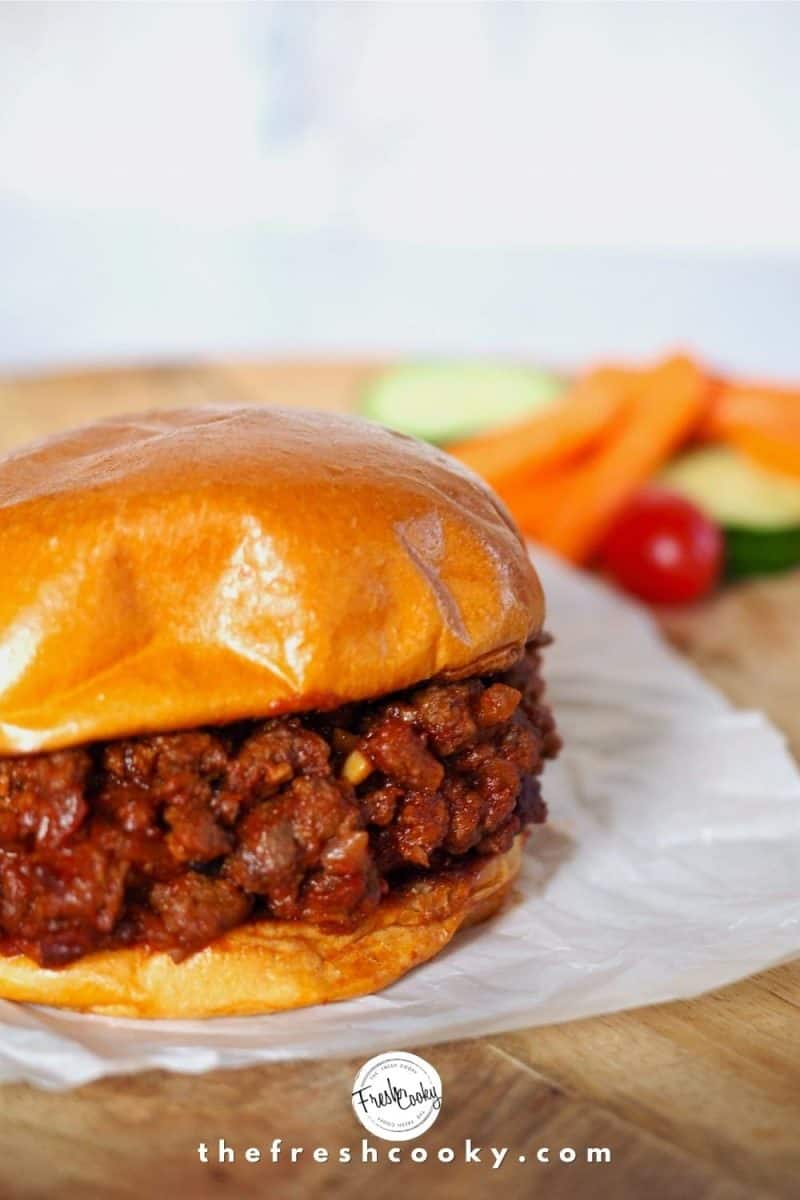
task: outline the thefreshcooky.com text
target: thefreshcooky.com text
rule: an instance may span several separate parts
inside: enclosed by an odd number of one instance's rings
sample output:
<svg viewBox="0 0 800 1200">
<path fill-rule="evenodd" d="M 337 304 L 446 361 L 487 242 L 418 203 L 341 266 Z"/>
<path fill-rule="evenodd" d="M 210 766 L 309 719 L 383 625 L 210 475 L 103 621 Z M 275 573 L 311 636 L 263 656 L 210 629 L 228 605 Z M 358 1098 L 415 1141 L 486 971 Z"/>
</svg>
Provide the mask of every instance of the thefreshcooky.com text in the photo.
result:
<svg viewBox="0 0 800 1200">
<path fill-rule="evenodd" d="M 513 1154 L 508 1147 L 480 1147 L 467 1138 L 459 1147 L 447 1146 L 430 1149 L 423 1146 L 392 1145 L 388 1147 L 374 1146 L 365 1137 L 357 1147 L 342 1146 L 329 1150 L 326 1146 L 307 1147 L 285 1144 L 281 1138 L 276 1138 L 266 1147 L 250 1146 L 239 1150 L 219 1137 L 215 1146 L 202 1142 L 196 1147 L 200 1163 L 230 1164 L 240 1160 L 250 1164 L 286 1161 L 293 1163 L 309 1162 L 324 1164 L 333 1161 L 341 1164 L 376 1163 L 380 1161 L 421 1163 L 431 1161 L 447 1164 L 457 1161 L 468 1164 L 485 1164 L 496 1170 L 511 1164 L 532 1162 L 547 1165 L 558 1163 L 569 1165 L 576 1162 L 607 1164 L 613 1159 L 610 1147 L 586 1147 L 579 1149 L 569 1146 L 557 1147 L 541 1146 Z"/>
</svg>

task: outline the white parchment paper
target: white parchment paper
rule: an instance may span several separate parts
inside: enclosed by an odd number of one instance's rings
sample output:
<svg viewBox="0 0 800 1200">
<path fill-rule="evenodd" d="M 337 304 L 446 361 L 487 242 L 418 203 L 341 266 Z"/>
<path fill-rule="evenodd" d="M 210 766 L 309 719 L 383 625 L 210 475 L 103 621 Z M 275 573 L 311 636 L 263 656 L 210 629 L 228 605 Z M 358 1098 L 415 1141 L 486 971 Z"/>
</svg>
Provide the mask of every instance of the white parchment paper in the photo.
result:
<svg viewBox="0 0 800 1200">
<path fill-rule="evenodd" d="M 547 655 L 549 694 L 565 739 L 563 757 L 544 776 L 552 823 L 531 836 L 515 900 L 492 923 L 461 935 L 442 955 L 379 995 L 286 1014 L 207 1021 L 148 1022 L 96 1017 L 0 1002 L 0 1080 L 27 1080 L 45 1087 L 70 1087 L 103 1075 L 161 1067 L 188 1073 L 280 1059 L 359 1055 L 574 1018 L 697 994 L 800 954 L 800 779 L 780 737 L 762 716 L 733 709 L 662 643 L 648 616 L 600 584 L 536 552 L 548 599 L 548 626 L 558 639 Z"/>
</svg>

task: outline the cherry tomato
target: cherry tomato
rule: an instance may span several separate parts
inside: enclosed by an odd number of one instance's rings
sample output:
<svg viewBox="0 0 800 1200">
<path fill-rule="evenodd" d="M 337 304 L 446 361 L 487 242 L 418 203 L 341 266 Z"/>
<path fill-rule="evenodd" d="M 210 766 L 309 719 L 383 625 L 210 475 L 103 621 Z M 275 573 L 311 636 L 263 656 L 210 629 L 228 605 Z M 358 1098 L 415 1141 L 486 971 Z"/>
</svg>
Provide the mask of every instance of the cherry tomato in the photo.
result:
<svg viewBox="0 0 800 1200">
<path fill-rule="evenodd" d="M 723 561 L 723 540 L 719 528 L 694 504 L 678 495 L 653 488 L 638 493 L 619 514 L 607 535 L 600 553 L 601 561 L 615 581 L 625 590 L 649 602 L 660 604 L 676 604 L 694 601 L 708 594 L 718 581 Z"/>
</svg>

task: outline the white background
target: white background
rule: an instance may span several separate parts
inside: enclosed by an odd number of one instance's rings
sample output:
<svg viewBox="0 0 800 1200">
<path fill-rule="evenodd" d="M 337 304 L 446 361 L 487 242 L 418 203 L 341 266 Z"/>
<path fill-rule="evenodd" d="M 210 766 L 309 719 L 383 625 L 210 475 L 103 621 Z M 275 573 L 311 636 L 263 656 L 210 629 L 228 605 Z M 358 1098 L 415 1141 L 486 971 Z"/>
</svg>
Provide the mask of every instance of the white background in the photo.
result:
<svg viewBox="0 0 800 1200">
<path fill-rule="evenodd" d="M 800 5 L 793 3 L 506 3 L 0 3 L 0 367 L 28 367 L 72 361 L 232 352 L 269 353 L 374 351 L 531 354 L 563 360 L 600 353 L 649 352 L 680 342 L 742 369 L 800 374 Z"/>
</svg>

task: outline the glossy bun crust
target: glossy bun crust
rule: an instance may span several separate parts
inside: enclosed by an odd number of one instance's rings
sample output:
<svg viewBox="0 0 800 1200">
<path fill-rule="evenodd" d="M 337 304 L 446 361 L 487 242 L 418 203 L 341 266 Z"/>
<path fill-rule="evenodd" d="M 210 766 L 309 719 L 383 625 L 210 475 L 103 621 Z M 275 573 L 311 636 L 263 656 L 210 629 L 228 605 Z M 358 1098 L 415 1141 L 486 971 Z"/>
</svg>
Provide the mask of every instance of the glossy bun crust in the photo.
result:
<svg viewBox="0 0 800 1200">
<path fill-rule="evenodd" d="M 358 419 L 297 410 L 220 408 L 187 410 L 113 419 L 33 445 L 0 462 L 0 754 L 34 752 L 90 741 L 323 707 L 378 696 L 435 676 L 455 677 L 508 665 L 542 624 L 542 592 L 516 530 L 503 506 L 478 479 L 440 451 Z"/>
<path fill-rule="evenodd" d="M 523 837 L 519 835 L 508 853 L 476 858 L 457 867 L 424 876 L 414 883 L 391 891 L 372 915 L 349 934 L 326 933 L 308 924 L 268 920 L 241 926 L 203 950 L 176 964 L 166 953 L 152 953 L 141 947 L 96 953 L 56 970 L 45 969 L 23 956 L 0 958 L 0 996 L 14 1000 L 69 1007 L 106 1015 L 148 1018 L 190 1018 L 264 1013 L 341 1000 L 378 991 L 442 950 L 458 930 L 487 918 L 501 906 L 519 870 Z"/>
</svg>

